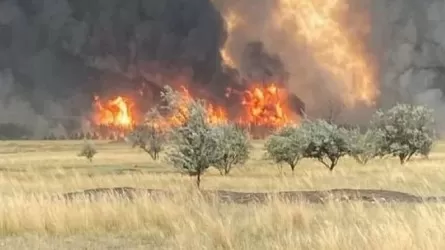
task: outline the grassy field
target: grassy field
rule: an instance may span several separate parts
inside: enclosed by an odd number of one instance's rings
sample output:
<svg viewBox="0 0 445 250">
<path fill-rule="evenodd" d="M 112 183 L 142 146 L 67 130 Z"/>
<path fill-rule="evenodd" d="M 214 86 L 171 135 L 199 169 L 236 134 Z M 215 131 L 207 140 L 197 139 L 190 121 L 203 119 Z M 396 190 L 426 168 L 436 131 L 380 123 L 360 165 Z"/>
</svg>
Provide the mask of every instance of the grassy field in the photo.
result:
<svg viewBox="0 0 445 250">
<path fill-rule="evenodd" d="M 196 193 L 193 182 L 189 177 L 181 175 L 162 161 L 154 162 L 146 154 L 123 143 L 107 142 L 96 142 L 98 153 L 92 163 L 77 156 L 83 142 L 67 141 L 27 141 L 19 142 L 0 142 L 0 249 L 443 249 L 445 245 L 445 204 L 371 204 L 359 202 L 347 203 L 332 202 L 328 204 L 288 204 L 276 200 L 262 205 L 241 205 L 204 202 Z M 286 167 L 282 173 L 277 167 L 263 159 L 262 142 L 258 141 L 247 165 L 224 177 L 214 170 L 207 171 L 202 183 L 202 189 L 253 191 L 323 190 L 334 188 L 358 188 L 387 189 L 421 195 L 445 195 L 445 144 L 439 144 L 429 159 L 415 159 L 405 166 L 399 166 L 397 159 L 374 160 L 365 166 L 358 165 L 351 159 L 344 158 L 332 173 L 315 161 L 303 160 L 293 175 Z M 145 197 L 132 202 L 123 200 L 95 202 L 80 201 L 69 203 L 48 200 L 45 195 L 101 187 L 122 187 L 157 188 L 176 190 L 175 197 L 158 201 Z"/>
</svg>

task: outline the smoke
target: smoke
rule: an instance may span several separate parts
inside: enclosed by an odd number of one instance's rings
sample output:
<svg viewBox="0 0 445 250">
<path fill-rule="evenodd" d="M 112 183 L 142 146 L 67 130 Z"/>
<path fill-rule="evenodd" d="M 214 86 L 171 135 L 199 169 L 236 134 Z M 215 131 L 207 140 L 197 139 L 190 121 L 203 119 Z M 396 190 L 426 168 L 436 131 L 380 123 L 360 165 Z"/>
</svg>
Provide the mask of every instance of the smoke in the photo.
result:
<svg viewBox="0 0 445 250">
<path fill-rule="evenodd" d="M 218 7 L 229 20 L 231 28 L 225 47 L 230 54 L 235 66 L 239 67 L 242 72 L 246 70 L 243 66 L 246 59 L 246 50 L 250 50 L 252 42 L 259 41 L 263 44 L 262 48 L 275 58 L 279 58 L 280 62 L 286 70 L 284 78 L 288 89 L 302 99 L 306 105 L 307 113 L 314 117 L 326 116 L 332 103 L 341 106 L 349 93 L 354 89 L 347 89 L 341 81 L 344 77 L 339 79 L 333 76 L 320 61 L 320 56 L 333 57 L 335 51 L 320 51 L 311 47 L 313 42 L 302 36 L 299 31 L 302 27 L 292 20 L 285 20 L 281 3 L 287 2 L 282 0 L 277 1 L 273 0 L 258 1 L 248 0 L 243 1 L 229 0 L 215 0 Z M 358 27 L 364 22 L 350 21 L 353 16 L 333 21 L 339 21 L 347 27 L 346 33 L 360 41 L 366 37 L 367 33 Z M 306 19 L 307 9 L 298 10 L 300 3 L 296 3 L 294 7 L 295 15 L 287 15 L 293 18 L 298 18 L 298 15 Z M 366 14 L 364 6 L 354 2 L 354 6 L 349 6 L 355 10 L 347 13 L 356 13 L 359 17 L 361 13 Z M 334 48 L 336 41 L 327 40 L 325 48 Z M 366 107 L 366 105 L 358 106 L 360 115 Z M 345 118 L 349 120 L 357 116 L 357 112 Z M 271 63 L 266 68 L 273 68 L 276 63 Z M 284 75 L 278 69 L 278 75 Z M 326 36 L 319 39 L 325 39 L 330 37 Z M 357 87 L 350 83 L 351 88 Z M 339 71 L 343 70 L 339 64 Z M 317 5 L 316 8 L 325 8 Z M 313 33 L 320 33 L 320 30 Z M 265 68 L 264 65 L 259 68 Z"/>
<path fill-rule="evenodd" d="M 374 33 L 375 41 L 379 41 L 376 47 L 379 54 L 380 76 L 382 87 L 387 94 L 382 96 L 382 106 L 388 106 L 393 105 L 395 101 L 400 101 L 426 105 L 434 109 L 436 113 L 436 119 L 441 128 L 445 128 L 445 105 L 443 95 L 445 88 L 445 29 L 443 25 L 445 18 L 445 2 L 437 0 L 416 1 L 412 0 L 402 1 L 379 0 L 375 2 L 373 7 L 374 23 Z"/>
<path fill-rule="evenodd" d="M 328 74 L 314 57 L 314 50 L 309 49 L 311 44 L 295 36 L 299 27 L 292 23 L 281 22 L 277 26 L 277 19 L 284 15 L 278 6 L 280 2 L 292 2 L 287 0 L 271 1 L 257 1 L 215 0 L 217 6 L 231 22 L 232 28 L 225 46 L 235 64 L 243 70 L 244 51 L 251 41 L 261 41 L 267 51 L 278 56 L 289 73 L 287 82 L 289 89 L 299 96 L 306 104 L 307 112 L 313 116 L 324 116 L 334 103 L 342 112 L 342 119 L 347 122 L 356 122 L 367 121 L 376 108 L 387 108 L 398 102 L 404 102 L 427 105 L 435 109 L 437 121 L 445 128 L 445 106 L 444 99 L 445 83 L 445 29 L 443 24 L 445 20 L 445 2 L 440 0 L 427 0 L 423 1 L 409 0 L 342 1 L 349 4 L 338 21 L 351 39 L 343 42 L 361 43 L 372 80 L 369 82 L 381 92 L 373 106 L 357 105 L 352 108 L 339 107 L 346 91 Z M 295 14 L 301 14 L 300 18 L 307 17 L 303 11 L 296 11 Z M 335 40 L 326 46 L 335 46 Z M 368 72 L 357 72 L 362 75 Z"/>
<path fill-rule="evenodd" d="M 263 43 L 259 42 L 251 42 L 246 44 L 245 48 L 241 56 L 240 68 L 239 69 L 245 79 L 249 81 L 259 83 L 263 82 L 270 83 L 272 82 L 281 84 L 287 81 L 288 75 L 284 65 L 281 60 L 277 55 L 272 55 L 265 50 Z"/>
<path fill-rule="evenodd" d="M 210 91 L 223 96 L 225 87 L 233 82 L 239 82 L 238 75 L 253 81 L 273 81 L 286 82 L 288 88 L 305 102 L 308 114 L 312 116 L 324 116 L 334 103 L 341 106 L 346 94 L 366 81 L 351 84 L 349 89 L 321 64 L 314 54 L 313 44 L 295 35 L 299 28 L 295 23 L 279 20 L 284 13 L 279 4 L 285 0 L 125 0 L 35 0 L 31 1 L 2 0 L 0 6 L 0 124 L 15 123 L 25 127 L 34 136 L 38 137 L 52 130 L 63 132 L 59 121 L 68 129 L 81 121 L 91 107 L 92 94 L 106 95 L 139 89 L 142 82 L 163 82 L 159 75 L 172 77 L 180 82 L 186 79 Z M 370 83 L 381 91 L 374 107 L 356 105 L 351 109 L 344 108 L 343 121 L 366 120 L 376 107 L 388 107 L 398 101 L 426 104 L 434 108 L 439 121 L 445 125 L 445 107 L 443 99 L 445 66 L 445 2 L 438 0 L 366 0 L 360 1 L 344 1 L 350 4 L 339 21 L 353 44 L 362 44 L 361 52 L 365 52 L 368 72 L 362 71 L 363 67 L 356 68 L 355 74 L 371 73 Z M 232 67 L 223 66 L 221 47 L 231 57 Z"/>
<path fill-rule="evenodd" d="M 222 75 L 221 58 L 219 50 L 225 40 L 224 22 L 220 14 L 209 0 L 105 0 L 35 0 L 31 1 L 11 0 L 0 1 L 0 71 L 8 71 L 11 79 L 1 81 L 7 92 L 2 91 L 0 119 L 1 123 L 35 124 L 35 116 L 40 123 L 31 131 L 34 136 L 45 134 L 42 128 L 51 129 L 53 119 L 69 121 L 78 121 L 90 108 L 92 94 L 110 94 L 127 89 L 133 91 L 140 87 L 140 79 L 144 72 L 188 69 L 194 82 L 204 84 L 215 82 L 215 75 Z"/>
</svg>

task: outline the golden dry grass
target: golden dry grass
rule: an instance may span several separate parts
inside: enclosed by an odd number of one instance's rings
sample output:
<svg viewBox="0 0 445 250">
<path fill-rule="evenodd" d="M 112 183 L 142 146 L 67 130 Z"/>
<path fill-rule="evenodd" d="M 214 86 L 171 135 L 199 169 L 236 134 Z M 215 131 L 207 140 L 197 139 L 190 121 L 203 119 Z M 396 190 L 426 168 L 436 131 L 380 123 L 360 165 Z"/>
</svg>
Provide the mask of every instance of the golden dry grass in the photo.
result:
<svg viewBox="0 0 445 250">
<path fill-rule="evenodd" d="M 196 193 L 191 178 L 179 174 L 162 162 L 154 162 L 144 153 L 123 144 L 107 142 L 96 142 L 98 153 L 92 163 L 76 156 L 83 142 L 62 141 L 58 142 L 31 141 L 27 142 L 0 142 L 0 249 L 337 249 L 442 249 L 445 245 L 445 204 L 369 204 L 360 202 L 320 204 L 289 204 L 276 200 L 262 205 L 244 205 L 209 203 L 203 201 Z M 400 166 L 396 159 L 376 160 L 365 166 L 357 165 L 352 159 L 344 159 L 332 173 L 316 162 L 308 160 L 303 161 L 293 176 L 286 167 L 283 173 L 262 158 L 262 142 L 256 142 L 252 158 L 245 167 L 235 170 L 230 176 L 222 177 L 215 171 L 210 171 L 204 176 L 202 187 L 206 189 L 218 189 L 244 191 L 313 190 L 337 188 L 380 188 L 407 192 L 423 195 L 445 195 L 445 145 L 439 144 L 429 160 L 417 159 L 405 166 Z M 91 188 L 117 186 L 172 189 L 177 193 L 175 197 L 158 201 L 145 197 L 132 202 L 124 200 L 68 203 L 48 200 L 45 195 Z"/>
</svg>

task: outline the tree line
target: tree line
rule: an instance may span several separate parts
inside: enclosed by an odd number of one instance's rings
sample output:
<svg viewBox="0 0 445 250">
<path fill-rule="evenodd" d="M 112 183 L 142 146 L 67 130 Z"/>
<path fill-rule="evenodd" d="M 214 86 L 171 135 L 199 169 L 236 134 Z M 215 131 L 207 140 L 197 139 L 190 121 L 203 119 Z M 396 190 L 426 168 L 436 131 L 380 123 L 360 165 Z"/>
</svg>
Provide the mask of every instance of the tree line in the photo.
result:
<svg viewBox="0 0 445 250">
<path fill-rule="evenodd" d="M 309 120 L 305 118 L 299 125 L 290 125 L 282 128 L 267 137 L 264 148 L 268 159 L 281 166 L 288 165 L 293 172 L 302 158 L 310 158 L 318 161 L 330 171 L 334 170 L 342 157 L 348 156 L 353 157 L 359 164 L 367 164 L 372 158 L 390 156 L 397 157 L 403 165 L 415 155 L 428 156 L 437 137 L 434 122 L 433 111 L 426 107 L 407 104 L 398 104 L 387 111 L 378 110 L 372 118 L 366 131 L 362 131 L 358 128 L 351 127 L 347 128 L 322 119 Z M 211 167 L 218 169 L 223 176 L 229 174 L 233 167 L 242 166 L 249 158 L 252 148 L 250 137 L 246 130 L 232 123 L 212 124 L 208 121 L 204 100 L 188 100 L 186 113 L 178 107 L 181 95 L 167 86 L 162 96 L 163 105 L 152 110 L 147 117 L 147 122 L 135 128 L 128 137 L 133 147 L 137 147 L 148 153 L 154 160 L 158 160 L 161 152 L 165 151 L 166 160 L 174 167 L 196 178 L 196 186 L 200 186 L 202 174 Z M 184 122 L 180 125 L 168 129 L 157 125 L 156 121 L 163 118 L 160 114 L 162 109 L 166 109 L 170 112 L 180 116 Z M 90 155 L 90 161 L 96 152 L 87 142 L 83 151 L 94 152 L 92 155 L 84 152 L 79 155 L 85 156 Z"/>
</svg>

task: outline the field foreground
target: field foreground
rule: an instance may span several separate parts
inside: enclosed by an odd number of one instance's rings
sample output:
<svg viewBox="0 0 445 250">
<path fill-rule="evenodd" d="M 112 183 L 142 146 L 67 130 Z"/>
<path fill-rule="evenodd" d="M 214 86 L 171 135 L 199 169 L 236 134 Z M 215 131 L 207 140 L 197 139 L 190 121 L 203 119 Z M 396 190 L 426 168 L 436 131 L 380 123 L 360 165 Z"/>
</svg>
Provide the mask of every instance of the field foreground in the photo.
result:
<svg viewBox="0 0 445 250">
<path fill-rule="evenodd" d="M 400 166 L 396 159 L 375 160 L 365 166 L 358 165 L 351 159 L 343 159 L 332 173 L 313 161 L 303 161 L 293 175 L 286 167 L 282 171 L 263 159 L 262 142 L 257 142 L 251 159 L 247 165 L 224 177 L 212 169 L 204 176 L 202 186 L 205 192 L 213 194 L 218 190 L 225 201 L 229 196 L 231 202 L 223 202 L 218 199 L 210 199 L 195 189 L 193 180 L 178 173 L 162 161 L 154 162 L 146 154 L 121 143 L 107 142 L 96 142 L 98 154 L 92 163 L 76 156 L 83 142 L 65 141 L 54 142 L 32 141 L 0 143 L 0 193 L 2 204 L 0 208 L 0 249 L 358 249 L 443 249 L 445 245 L 445 204 L 434 202 L 421 202 L 421 197 L 445 195 L 445 170 L 443 166 L 445 158 L 445 145 L 439 144 L 429 159 L 415 159 L 405 166 Z M 96 200 L 72 199 L 84 190 L 95 193 L 101 193 L 117 187 L 130 187 L 113 190 L 123 193 L 143 190 L 147 195 L 118 197 Z M 298 200 L 268 198 L 265 192 L 299 191 Z M 344 202 L 328 199 L 323 204 L 318 202 L 321 194 L 327 197 L 335 192 L 337 198 L 344 198 L 346 193 L 359 200 Z M 54 194 L 66 194 L 70 200 L 54 199 Z M 329 193 L 312 191 L 342 189 Z M 163 190 L 160 195 L 148 195 L 158 191 Z M 302 195 L 313 199 L 301 199 Z M 381 189 L 392 191 L 382 193 Z M 360 193 L 351 189 L 361 189 Z"/>
</svg>

